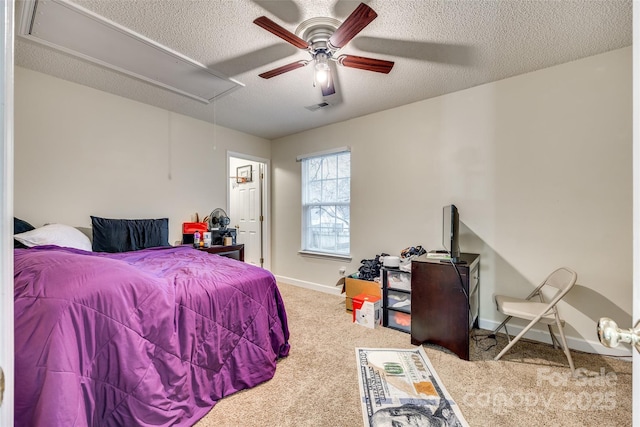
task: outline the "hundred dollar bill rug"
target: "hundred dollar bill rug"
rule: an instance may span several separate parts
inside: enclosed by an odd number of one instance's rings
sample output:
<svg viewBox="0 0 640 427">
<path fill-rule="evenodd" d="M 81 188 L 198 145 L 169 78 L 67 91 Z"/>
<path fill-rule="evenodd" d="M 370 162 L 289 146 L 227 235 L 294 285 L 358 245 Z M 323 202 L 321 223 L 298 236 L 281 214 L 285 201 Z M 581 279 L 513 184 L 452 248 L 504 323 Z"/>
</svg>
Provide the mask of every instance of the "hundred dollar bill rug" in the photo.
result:
<svg viewBox="0 0 640 427">
<path fill-rule="evenodd" d="M 356 354 L 364 427 L 425 426 L 469 427 L 457 405 L 451 398 L 438 376 L 422 347 L 409 349 L 355 348 Z"/>
</svg>

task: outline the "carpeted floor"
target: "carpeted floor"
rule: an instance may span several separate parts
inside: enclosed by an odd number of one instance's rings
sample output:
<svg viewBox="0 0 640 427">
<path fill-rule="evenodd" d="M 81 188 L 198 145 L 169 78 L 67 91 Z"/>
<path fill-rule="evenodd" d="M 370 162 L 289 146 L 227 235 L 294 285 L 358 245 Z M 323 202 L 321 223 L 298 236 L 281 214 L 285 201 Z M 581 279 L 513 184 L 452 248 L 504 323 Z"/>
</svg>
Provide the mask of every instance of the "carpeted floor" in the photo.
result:
<svg viewBox="0 0 640 427">
<path fill-rule="evenodd" d="M 499 336 L 497 341 L 483 337 L 488 331 L 474 330 L 470 361 L 464 361 L 441 347 L 425 346 L 425 350 L 440 378 L 471 426 L 631 426 L 631 362 L 572 351 L 575 366 L 581 374 L 579 379 L 571 379 L 569 368 L 563 353 L 546 344 L 533 342 L 519 342 L 500 362 L 491 360 L 506 343 L 506 337 Z M 344 310 L 344 298 L 279 283 L 289 317 L 291 352 L 288 357 L 279 361 L 274 379 L 253 388 L 222 399 L 196 426 L 200 427 L 243 426 L 306 426 L 357 427 L 363 425 L 357 379 L 354 347 L 412 348 L 408 334 L 386 328 L 370 329 L 351 323 L 351 315 Z"/>
</svg>

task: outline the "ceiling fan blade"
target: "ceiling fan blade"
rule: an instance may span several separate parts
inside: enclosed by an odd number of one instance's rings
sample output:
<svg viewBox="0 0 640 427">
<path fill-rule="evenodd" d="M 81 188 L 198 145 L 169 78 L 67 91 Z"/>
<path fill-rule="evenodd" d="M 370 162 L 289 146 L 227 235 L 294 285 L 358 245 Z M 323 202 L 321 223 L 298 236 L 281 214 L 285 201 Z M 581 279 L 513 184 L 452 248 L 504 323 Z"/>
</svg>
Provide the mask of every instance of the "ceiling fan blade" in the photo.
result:
<svg viewBox="0 0 640 427">
<path fill-rule="evenodd" d="M 296 35 L 292 33 L 270 19 L 265 16 L 262 16 L 252 21 L 257 25 L 277 36 L 298 48 L 302 49 L 306 49 L 309 47 L 309 43 Z"/>
<path fill-rule="evenodd" d="M 364 3 L 360 3 L 358 7 L 354 10 L 333 34 L 329 40 L 329 45 L 331 49 L 337 50 L 343 47 L 364 28 L 377 17 L 377 14 L 374 10 Z"/>
<path fill-rule="evenodd" d="M 346 67 L 359 69 L 388 74 L 394 66 L 395 62 L 352 55 L 340 55 L 336 60 L 341 65 Z"/>
<path fill-rule="evenodd" d="M 310 62 L 302 60 L 296 62 L 285 65 L 263 73 L 259 74 L 259 76 L 265 79 L 269 79 L 276 76 L 305 66 Z"/>
</svg>

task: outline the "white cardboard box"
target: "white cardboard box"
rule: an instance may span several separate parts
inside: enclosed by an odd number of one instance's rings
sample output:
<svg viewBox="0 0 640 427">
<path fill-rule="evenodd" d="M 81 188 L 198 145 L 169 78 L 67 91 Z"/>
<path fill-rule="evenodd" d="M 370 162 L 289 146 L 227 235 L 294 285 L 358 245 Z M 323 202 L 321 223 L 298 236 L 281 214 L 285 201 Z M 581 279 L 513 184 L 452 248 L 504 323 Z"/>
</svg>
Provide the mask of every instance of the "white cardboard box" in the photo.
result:
<svg viewBox="0 0 640 427">
<path fill-rule="evenodd" d="M 379 297 L 370 297 L 363 300 L 361 304 L 357 297 L 354 297 L 354 322 L 358 324 L 372 329 L 381 324 L 381 301 Z"/>
</svg>

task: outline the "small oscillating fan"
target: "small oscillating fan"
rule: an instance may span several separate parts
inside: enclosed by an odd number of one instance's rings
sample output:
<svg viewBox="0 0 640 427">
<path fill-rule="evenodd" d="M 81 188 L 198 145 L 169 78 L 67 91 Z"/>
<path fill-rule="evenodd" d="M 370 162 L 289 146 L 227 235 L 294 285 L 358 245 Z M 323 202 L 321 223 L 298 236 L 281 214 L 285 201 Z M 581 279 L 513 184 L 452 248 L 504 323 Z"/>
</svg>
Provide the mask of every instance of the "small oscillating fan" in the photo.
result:
<svg viewBox="0 0 640 427">
<path fill-rule="evenodd" d="M 224 210 L 220 208 L 215 208 L 209 216 L 208 224 L 210 230 L 225 230 L 230 223 L 230 219 Z"/>
</svg>

